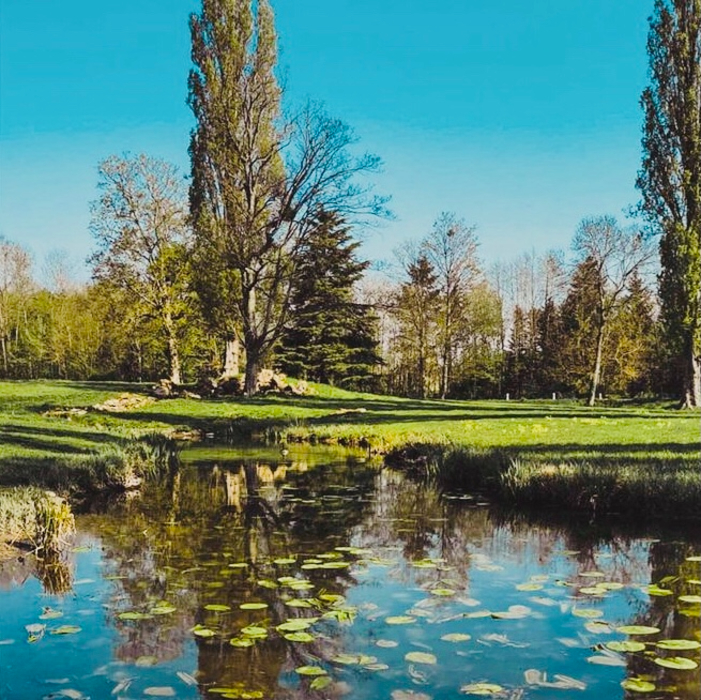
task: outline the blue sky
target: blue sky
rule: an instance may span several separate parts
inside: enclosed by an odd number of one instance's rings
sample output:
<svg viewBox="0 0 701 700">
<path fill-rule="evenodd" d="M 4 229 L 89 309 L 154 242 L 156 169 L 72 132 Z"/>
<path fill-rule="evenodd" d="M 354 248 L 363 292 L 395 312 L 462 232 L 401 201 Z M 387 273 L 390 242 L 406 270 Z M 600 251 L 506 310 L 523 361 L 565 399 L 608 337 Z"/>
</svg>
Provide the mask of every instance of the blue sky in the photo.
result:
<svg viewBox="0 0 701 700">
<path fill-rule="evenodd" d="M 280 42 L 280 60 L 292 103 L 311 97 L 324 101 L 330 112 L 354 126 L 363 147 L 383 157 L 385 172 L 376 178 L 377 192 L 390 195 L 397 219 L 366 235 L 364 253 L 372 259 L 392 258 L 392 250 L 407 239 L 422 236 L 440 212 L 450 209 L 476 226 L 483 259 L 490 261 L 533 249 L 567 248 L 578 221 L 585 216 L 609 213 L 619 216 L 638 199 L 633 185 L 640 162 L 641 115 L 638 100 L 646 81 L 645 41 L 652 0 L 496 0 L 446 0 L 436 5 L 412 0 L 273 0 Z M 188 172 L 187 147 L 192 117 L 185 103 L 189 53 L 188 14 L 199 6 L 196 0 L 122 0 L 116 3 L 79 0 L 0 0 L 0 234 L 31 248 L 38 263 L 49 250 L 60 248 L 82 262 L 90 250 L 89 203 L 96 195 L 96 164 L 111 153 L 143 151 L 175 162 Z"/>
</svg>

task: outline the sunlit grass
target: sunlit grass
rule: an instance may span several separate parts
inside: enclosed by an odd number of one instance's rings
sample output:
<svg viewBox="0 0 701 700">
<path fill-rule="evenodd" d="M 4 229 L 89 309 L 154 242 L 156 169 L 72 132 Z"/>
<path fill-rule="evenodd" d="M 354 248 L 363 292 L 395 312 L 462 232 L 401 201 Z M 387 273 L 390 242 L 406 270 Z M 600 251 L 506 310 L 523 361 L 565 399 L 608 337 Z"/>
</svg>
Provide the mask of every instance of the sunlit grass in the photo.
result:
<svg viewBox="0 0 701 700">
<path fill-rule="evenodd" d="M 519 484 L 540 484 L 540 492 L 577 488 L 576 479 L 561 488 L 552 477 L 547 481 L 539 470 L 554 465 L 576 465 L 578 477 L 608 485 L 603 470 L 615 470 L 616 488 L 639 489 L 659 476 L 680 498 L 697 488 L 700 432 L 698 412 L 675 411 L 670 405 L 622 403 L 591 408 L 574 401 L 458 401 L 418 400 L 356 393 L 321 385 L 312 385 L 313 393 L 303 397 L 268 395 L 251 398 L 202 400 L 180 399 L 158 401 L 132 411 L 112 414 L 89 411 L 83 416 L 51 417 L 43 415 L 48 409 L 91 406 L 123 392 L 147 393 L 147 385 L 67 382 L 0 382 L 0 478 L 10 470 L 27 478 L 21 483 L 34 483 L 39 473 L 68 471 L 86 458 L 109 464 L 126 440 L 152 432 L 195 431 L 230 440 L 264 436 L 280 439 L 356 445 L 383 454 L 410 444 L 420 444 L 452 455 L 450 472 L 469 483 L 474 461 L 503 465 L 491 479 L 511 479 L 512 486 L 503 488 L 504 497 L 529 500 L 529 488 Z M 522 471 L 506 470 L 516 459 Z M 599 494 L 596 504 L 604 502 Z M 471 459 L 456 457 L 469 454 Z"/>
</svg>

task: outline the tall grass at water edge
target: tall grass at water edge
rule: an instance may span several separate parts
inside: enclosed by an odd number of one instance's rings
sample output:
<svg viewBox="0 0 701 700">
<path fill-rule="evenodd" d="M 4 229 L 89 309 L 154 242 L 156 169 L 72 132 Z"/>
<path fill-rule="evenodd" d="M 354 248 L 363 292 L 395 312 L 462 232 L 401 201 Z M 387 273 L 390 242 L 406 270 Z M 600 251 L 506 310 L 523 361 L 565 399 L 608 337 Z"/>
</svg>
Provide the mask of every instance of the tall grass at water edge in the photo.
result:
<svg viewBox="0 0 701 700">
<path fill-rule="evenodd" d="M 701 518 L 701 477 L 698 460 L 672 453 L 638 462 L 631 462 L 599 454 L 575 461 L 562 461 L 554 459 L 532 459 L 515 456 L 507 450 L 474 449 L 452 445 L 415 444 L 389 452 L 386 459 L 387 464 L 407 471 L 412 477 L 426 480 L 447 491 L 477 491 L 506 504 L 530 507 L 617 514 L 641 518 Z"/>
</svg>

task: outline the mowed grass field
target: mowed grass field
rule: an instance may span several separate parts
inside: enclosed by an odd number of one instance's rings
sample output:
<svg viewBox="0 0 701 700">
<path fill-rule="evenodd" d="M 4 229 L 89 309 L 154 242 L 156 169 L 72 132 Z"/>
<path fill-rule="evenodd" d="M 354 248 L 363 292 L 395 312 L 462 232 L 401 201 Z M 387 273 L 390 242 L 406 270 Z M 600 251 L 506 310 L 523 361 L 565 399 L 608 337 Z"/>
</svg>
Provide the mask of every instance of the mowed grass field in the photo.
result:
<svg viewBox="0 0 701 700">
<path fill-rule="evenodd" d="M 496 450 L 534 461 L 604 461 L 631 464 L 666 461 L 697 466 L 700 458 L 701 414 L 658 404 L 599 406 L 592 408 L 570 401 L 455 401 L 417 400 L 355 393 L 313 384 L 314 393 L 303 397 L 270 395 L 247 399 L 166 399 L 115 414 L 90 410 L 83 416 L 50 416 L 45 414 L 55 408 L 89 407 L 126 392 L 148 396 L 148 385 L 49 381 L 0 382 L 0 465 L 9 460 L 95 452 L 106 444 L 152 432 L 195 430 L 233 435 L 271 431 L 284 438 L 367 443 L 380 453 L 410 443 L 451 445 L 486 451 Z"/>
</svg>

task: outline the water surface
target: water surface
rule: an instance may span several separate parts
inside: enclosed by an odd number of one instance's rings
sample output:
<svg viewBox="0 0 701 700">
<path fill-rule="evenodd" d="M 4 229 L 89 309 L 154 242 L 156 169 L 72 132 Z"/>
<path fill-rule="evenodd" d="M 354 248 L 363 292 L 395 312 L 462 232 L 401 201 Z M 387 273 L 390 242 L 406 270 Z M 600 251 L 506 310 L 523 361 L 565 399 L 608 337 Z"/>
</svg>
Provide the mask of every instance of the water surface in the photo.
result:
<svg viewBox="0 0 701 700">
<path fill-rule="evenodd" d="M 656 525 L 627 528 L 599 522 L 556 522 L 545 517 L 507 516 L 471 497 L 445 495 L 364 461 L 362 454 L 311 448 L 236 451 L 200 446 L 184 452 L 182 464 L 159 484 L 79 516 L 76 544 L 61 566 L 38 570 L 30 558 L 0 567 L 0 698 L 18 700 L 41 698 L 337 698 L 420 700 L 490 696 L 505 698 L 653 698 L 697 700 L 701 693 L 698 664 L 701 536 L 693 527 L 666 528 Z"/>
</svg>

